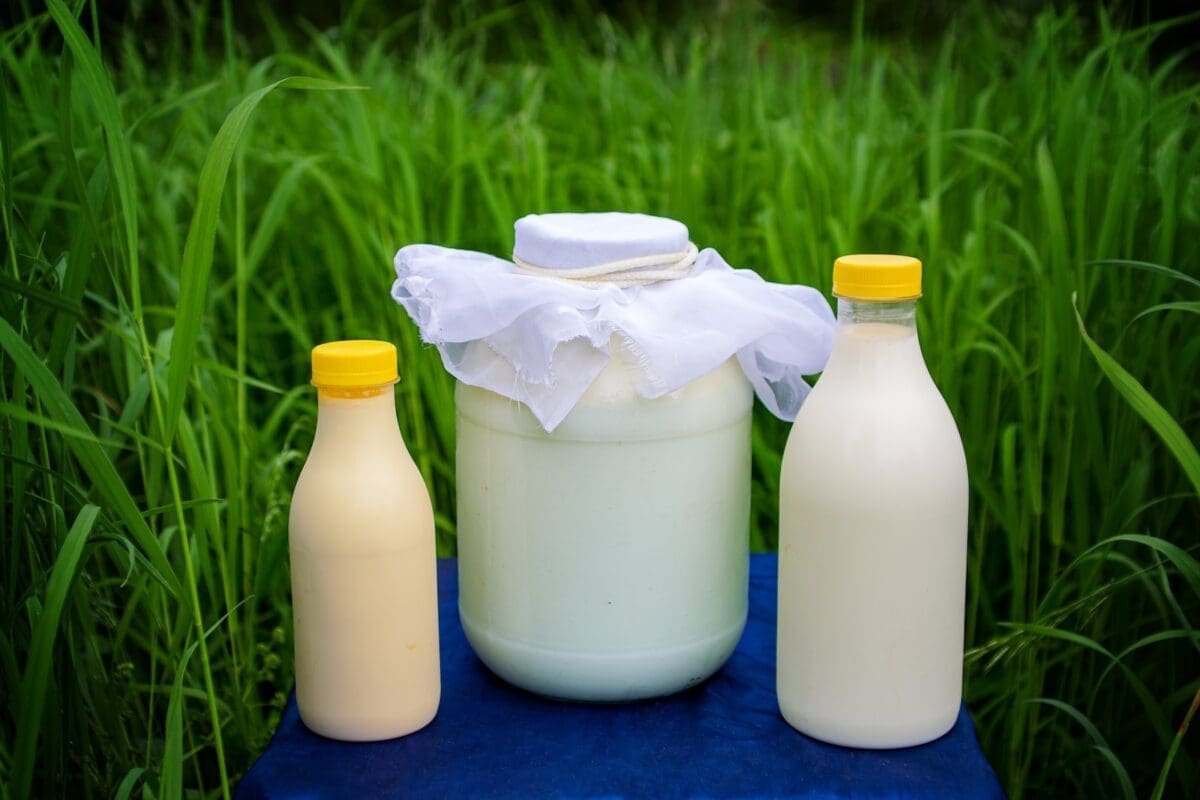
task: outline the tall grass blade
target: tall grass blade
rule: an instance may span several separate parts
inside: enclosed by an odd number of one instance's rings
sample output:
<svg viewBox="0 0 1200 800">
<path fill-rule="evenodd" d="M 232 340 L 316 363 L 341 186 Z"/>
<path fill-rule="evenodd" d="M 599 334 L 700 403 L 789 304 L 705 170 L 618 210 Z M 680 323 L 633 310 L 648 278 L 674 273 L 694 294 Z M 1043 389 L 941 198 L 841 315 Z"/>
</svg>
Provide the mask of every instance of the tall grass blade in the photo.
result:
<svg viewBox="0 0 1200 800">
<path fill-rule="evenodd" d="M 1200 562 L 1180 547 L 1159 537 L 1137 534 L 1120 534 L 1102 540 L 1081 554 L 1077 563 L 1093 552 L 1111 547 L 1113 543 L 1124 541 L 1140 544 L 1157 551 L 1167 558 L 1185 579 L 1193 591 L 1200 598 Z"/>
<path fill-rule="evenodd" d="M 80 208 L 73 226 L 65 273 L 61 282 L 61 293 L 65 302 L 79 308 L 95 258 L 96 240 L 100 227 L 97 221 L 89 183 L 84 180 L 78 160 L 73 131 L 73 62 L 69 49 L 64 52 L 60 62 L 60 74 L 63 84 L 59 108 L 58 134 L 63 160 L 70 184 Z M 47 362 L 52 371 L 57 371 L 61 366 L 81 311 L 75 315 L 59 314 L 54 323 Z M 98 171 L 95 189 L 107 191 L 107 171 Z"/>
<path fill-rule="evenodd" d="M 1190 284 L 1196 288 L 1200 288 L 1200 280 L 1175 269 L 1158 264 L 1144 261 L 1125 259 L 1107 259 L 1090 262 L 1096 266 L 1112 266 L 1136 269 L 1168 277 L 1174 280 Z"/>
<path fill-rule="evenodd" d="M 37 619 L 21 683 L 16 738 L 14 745 L 10 789 L 13 797 L 22 800 L 29 796 L 36 762 L 36 749 L 48 685 L 51 678 L 53 647 L 59 628 L 60 618 L 77 571 L 89 535 L 98 516 L 99 507 L 88 504 L 81 509 L 69 531 L 57 556 L 48 581 L 40 615 Z"/>
<path fill-rule="evenodd" d="M 0 414 L 10 419 L 34 424 L 44 430 L 51 430 L 65 436 L 80 438 L 86 441 L 110 447 L 114 447 L 119 443 L 111 440 L 106 441 L 98 439 L 89 430 L 82 430 L 69 424 L 62 423 L 31 411 L 22 406 L 0 401 Z"/>
<path fill-rule="evenodd" d="M 115 187 L 124 228 L 126 254 L 129 261 L 129 272 L 131 283 L 135 290 L 135 310 L 140 311 L 140 296 L 137 291 L 140 284 L 138 241 L 138 221 L 133 160 L 116 93 L 95 49 L 73 15 L 62 0 L 47 0 L 47 10 L 59 29 L 77 65 L 79 75 L 95 108 L 105 135 L 105 144 L 109 157 L 110 173 Z"/>
<path fill-rule="evenodd" d="M 125 775 L 114 794 L 114 800 L 130 800 L 137 783 L 145 772 L 145 767 L 133 767 Z"/>
<path fill-rule="evenodd" d="M 7 78 L 5 66 L 0 62 L 0 223 L 2 223 L 6 241 L 6 255 L 14 274 L 17 268 L 12 219 L 13 201 L 11 195 L 13 189 L 12 180 L 12 150 L 9 121 Z"/>
<path fill-rule="evenodd" d="M 172 339 L 167 383 L 168 398 L 164 424 L 164 445 L 172 440 L 183 404 L 198 341 L 213 261 L 213 254 L 220 201 L 234 154 L 255 109 L 266 96 L 277 89 L 318 90 L 347 90 L 361 88 L 313 78 L 291 77 L 277 81 L 250 94 L 235 107 L 220 128 L 207 155 L 199 177 L 197 202 L 184 247 L 181 278 Z"/>
<path fill-rule="evenodd" d="M 82 315 L 82 311 L 78 303 L 65 298 L 61 294 L 42 289 L 0 274 L 0 288 L 13 293 L 14 296 L 21 296 L 33 301 L 49 306 L 76 318 Z"/>
<path fill-rule="evenodd" d="M 104 500 L 104 505 L 120 519 L 153 568 L 151 572 L 173 594 L 182 596 L 181 585 L 158 540 L 148 527 L 128 489 L 100 444 L 95 439 L 79 412 L 65 393 L 60 384 L 6 320 L 0 318 L 0 344 L 29 383 L 51 419 L 79 432 L 79 436 L 67 436 L 64 440 Z"/>
<path fill-rule="evenodd" d="M 1156 304 L 1140 312 L 1132 321 L 1135 321 L 1149 315 L 1165 311 L 1183 311 L 1195 314 L 1200 314 L 1200 302 L 1194 301 L 1174 301 L 1164 303 Z"/>
<path fill-rule="evenodd" d="M 1169 748 L 1151 796 L 1151 800 L 1160 800 L 1164 795 L 1171 767 L 1194 717 L 1200 709 L 1200 689 L 1198 689 L 1183 719 Z"/>
<path fill-rule="evenodd" d="M 1088 735 L 1092 739 L 1097 750 L 1105 759 L 1113 769 L 1121 788 L 1121 795 L 1128 800 L 1132 800 L 1137 797 L 1133 784 L 1127 770 L 1111 748 L 1103 735 L 1089 718 L 1073 706 L 1057 699 L 1041 697 L 1032 699 L 1028 702 L 1040 703 L 1060 710 L 1067 714 L 1080 724 Z"/>
<path fill-rule="evenodd" d="M 1101 644 L 1094 639 L 1069 630 L 1064 630 L 1040 623 L 1023 623 L 1008 622 L 1000 624 L 1004 627 L 1043 637 L 1060 640 L 1089 649 L 1111 660 L 1116 660 L 1115 656 Z"/>
<path fill-rule="evenodd" d="M 1083 341 L 1105 375 L 1126 401 L 1151 427 L 1159 436 L 1179 463 L 1198 497 L 1200 497 L 1200 453 L 1177 422 L 1145 389 L 1139 382 L 1089 336 L 1077 306 L 1073 304 L 1075 314 Z"/>
<path fill-rule="evenodd" d="M 166 726 L 163 757 L 159 791 L 159 797 L 165 800 L 182 800 L 184 771 L 183 754 L 183 714 L 185 698 L 183 688 L 189 661 L 199 642 L 193 642 L 185 651 L 178 665 L 172 686 L 166 714 Z"/>
</svg>

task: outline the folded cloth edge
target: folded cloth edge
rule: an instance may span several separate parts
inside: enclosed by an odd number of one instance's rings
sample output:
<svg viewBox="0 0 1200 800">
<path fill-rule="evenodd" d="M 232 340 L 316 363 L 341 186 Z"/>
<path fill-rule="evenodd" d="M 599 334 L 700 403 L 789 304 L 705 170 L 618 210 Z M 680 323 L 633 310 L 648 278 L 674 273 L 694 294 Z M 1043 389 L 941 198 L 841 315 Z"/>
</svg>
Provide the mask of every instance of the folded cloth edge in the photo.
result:
<svg viewBox="0 0 1200 800">
<path fill-rule="evenodd" d="M 527 406 L 548 433 L 560 423 L 598 374 L 592 358 L 582 376 L 569 375 L 572 366 L 559 357 L 561 345 L 583 338 L 605 363 L 612 357 L 611 343 L 628 352 L 643 376 L 634 388 L 649 400 L 678 389 L 734 357 L 764 405 L 779 418 L 791 420 L 810 389 L 803 376 L 820 372 L 831 350 L 835 323 L 828 301 L 813 287 L 768 282 L 751 270 L 731 268 L 712 247 L 699 252 L 692 275 L 675 281 L 626 288 L 570 282 L 521 273 L 512 262 L 482 253 L 424 244 L 402 246 L 393 259 L 397 277 L 390 293 L 417 324 L 423 342 L 437 346 L 445 369 L 463 383 L 491 390 Z M 731 323 L 726 310 L 736 306 L 746 317 Z M 477 369 L 485 355 L 502 363 Z M 576 354 L 578 343 L 565 351 Z"/>
</svg>

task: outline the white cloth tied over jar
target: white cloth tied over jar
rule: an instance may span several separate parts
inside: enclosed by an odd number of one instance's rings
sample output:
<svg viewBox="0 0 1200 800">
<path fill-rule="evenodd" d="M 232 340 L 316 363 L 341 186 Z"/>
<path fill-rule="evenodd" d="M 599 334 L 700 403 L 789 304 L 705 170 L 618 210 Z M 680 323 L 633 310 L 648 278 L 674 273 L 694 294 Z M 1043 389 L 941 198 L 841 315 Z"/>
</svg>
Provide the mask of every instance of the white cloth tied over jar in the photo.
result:
<svg viewBox="0 0 1200 800">
<path fill-rule="evenodd" d="M 527 215 L 515 223 L 514 262 L 481 253 L 420 244 L 400 248 L 394 260 L 397 277 L 391 293 L 418 325 L 423 340 L 437 346 L 447 370 L 463 383 L 487 389 L 526 405 L 548 433 L 559 425 L 612 357 L 626 358 L 635 366 L 635 391 L 650 400 L 668 394 L 705 375 L 735 355 L 757 395 L 773 414 L 791 421 L 810 389 L 803 376 L 821 372 L 832 348 L 836 321 L 825 298 L 812 287 L 769 283 L 749 269 L 734 269 L 711 247 L 697 252 L 683 223 L 664 218 L 625 213 Z"/>
</svg>

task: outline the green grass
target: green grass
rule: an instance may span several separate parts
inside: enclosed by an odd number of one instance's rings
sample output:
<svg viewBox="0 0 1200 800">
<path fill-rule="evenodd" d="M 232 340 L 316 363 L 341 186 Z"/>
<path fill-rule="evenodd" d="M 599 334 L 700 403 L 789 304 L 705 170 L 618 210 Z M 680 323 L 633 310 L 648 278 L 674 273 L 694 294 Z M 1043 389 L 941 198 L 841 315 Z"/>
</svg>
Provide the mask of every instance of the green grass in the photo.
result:
<svg viewBox="0 0 1200 800">
<path fill-rule="evenodd" d="M 440 552 L 454 552 L 453 385 L 389 295 L 393 251 L 416 240 L 508 253 L 514 218 L 535 211 L 623 209 L 670 215 L 688 223 L 695 241 L 774 279 L 828 288 L 833 258 L 852 251 L 912 252 L 927 264 L 919 321 L 927 360 L 963 432 L 972 480 L 966 691 L 987 753 L 1012 796 L 1196 796 L 1200 790 L 1193 716 L 1200 701 L 1200 477 L 1195 441 L 1200 418 L 1200 88 L 1182 56 L 1150 57 L 1161 27 L 1127 28 L 1065 14 L 964 13 L 940 36 L 823 30 L 740 5 L 648 27 L 591 13 L 569 20 L 534 5 L 440 19 L 425 11 L 369 27 L 355 4 L 336 31 L 264 17 L 248 40 L 224 17 L 180 12 L 153 35 L 103 29 L 58 0 L 2 34 L 1 68 L 0 475 L 4 537 L 0 544 L 0 769 L 8 796 L 220 795 L 268 741 L 292 679 L 285 527 L 290 491 L 313 434 L 315 402 L 306 380 L 309 347 L 327 338 L 381 337 L 401 348 L 400 425 L 435 499 Z M 788 427 L 759 409 L 754 430 L 754 548 L 774 546 L 779 458 Z"/>
</svg>

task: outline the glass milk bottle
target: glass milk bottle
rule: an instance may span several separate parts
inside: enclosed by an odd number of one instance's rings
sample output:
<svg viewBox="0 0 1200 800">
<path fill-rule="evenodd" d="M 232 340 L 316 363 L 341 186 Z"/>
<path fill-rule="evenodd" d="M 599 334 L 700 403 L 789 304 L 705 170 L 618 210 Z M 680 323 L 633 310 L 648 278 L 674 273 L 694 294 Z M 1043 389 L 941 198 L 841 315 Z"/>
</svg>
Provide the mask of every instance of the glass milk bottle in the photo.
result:
<svg viewBox="0 0 1200 800">
<path fill-rule="evenodd" d="M 296 694 L 299 712 L 306 726 L 321 735 L 349 741 L 383 740 L 418 731 L 434 718 L 440 699 L 439 649 L 434 524 L 428 491 L 403 441 L 395 413 L 396 349 L 391 343 L 362 340 L 329 342 L 312 351 L 312 381 L 318 391 L 318 421 L 312 449 L 299 477 L 290 509 L 289 539 L 294 617 Z"/>
<path fill-rule="evenodd" d="M 838 299 L 838 329 L 828 366 L 794 422 L 783 458 L 780 501 L 777 695 L 786 722 L 811 737 L 847 747 L 891 748 L 915 745 L 940 737 L 954 725 L 960 704 L 966 567 L 968 484 L 965 458 L 957 427 L 923 360 L 915 323 L 915 305 L 920 296 L 921 264 L 917 259 L 886 255 L 855 255 L 836 260 L 832 287 Z"/>
</svg>

